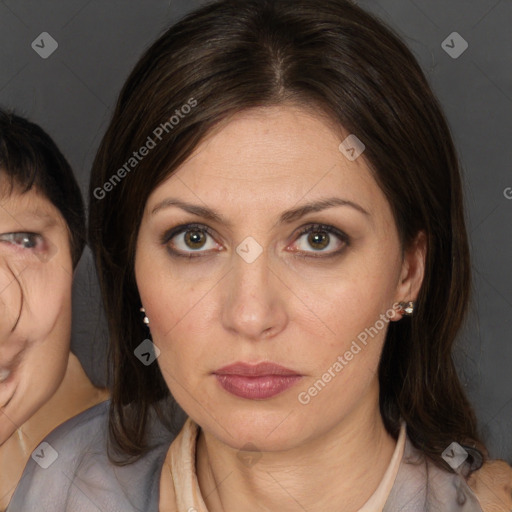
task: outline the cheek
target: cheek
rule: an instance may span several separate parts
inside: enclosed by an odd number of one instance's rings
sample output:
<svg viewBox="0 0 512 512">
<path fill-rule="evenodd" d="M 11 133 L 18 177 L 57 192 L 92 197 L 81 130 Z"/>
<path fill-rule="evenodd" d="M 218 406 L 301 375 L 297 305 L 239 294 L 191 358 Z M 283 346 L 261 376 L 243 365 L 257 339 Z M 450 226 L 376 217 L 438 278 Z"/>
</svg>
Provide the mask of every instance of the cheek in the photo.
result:
<svg viewBox="0 0 512 512">
<path fill-rule="evenodd" d="M 164 346 L 188 329 L 191 319 L 197 319 L 198 312 L 204 304 L 202 297 L 207 302 L 209 298 L 204 296 L 211 285 L 207 280 L 197 278 L 181 269 L 172 267 L 163 255 L 155 257 L 145 248 L 145 243 L 141 241 L 141 249 L 138 249 L 135 265 L 135 271 L 137 286 L 140 298 L 150 322 L 149 327 L 153 340 L 157 346 Z"/>
<path fill-rule="evenodd" d="M 58 265 L 44 265 L 30 269 L 24 277 L 23 296 L 23 306 L 20 328 L 29 338 L 38 339 L 43 339 L 56 329 L 65 329 L 70 326 L 71 318 L 71 307 L 72 275 Z"/>
<path fill-rule="evenodd" d="M 333 287 L 331 291 L 332 301 L 328 303 L 323 311 L 325 322 L 329 324 L 329 334 L 319 339 L 309 335 L 301 347 L 301 358 L 308 363 L 310 371 L 308 376 L 297 390 L 297 406 L 303 420 L 311 429 L 317 429 L 314 417 L 322 417 L 326 424 L 334 424 L 363 402 L 369 390 L 374 387 L 377 379 L 379 362 L 389 322 L 386 312 L 389 308 L 384 305 L 385 288 L 378 288 L 378 280 L 367 279 L 366 286 L 360 281 L 346 281 L 343 286 Z M 303 325 L 300 332 L 305 332 L 310 327 Z"/>
<path fill-rule="evenodd" d="M 25 262 L 17 260 L 8 262 L 4 260 L 0 266 L 0 308 L 2 312 L 2 324 L 16 321 L 20 313 L 30 317 L 40 326 L 52 324 L 57 316 L 64 310 L 69 310 L 71 299 L 72 277 L 72 269 L 60 264 L 56 261 L 49 263 L 35 262 L 29 261 Z"/>
<path fill-rule="evenodd" d="M 196 295 L 182 291 L 179 297 L 162 297 L 158 304 L 149 301 L 151 314 L 150 321 L 150 329 L 152 340 L 160 350 L 159 362 L 163 371 L 167 371 L 177 375 L 185 373 L 191 378 L 193 373 L 198 374 L 211 358 L 211 350 L 213 341 L 206 325 L 208 321 L 203 309 L 205 305 L 192 298 Z M 193 372 L 189 371 L 193 368 Z"/>
<path fill-rule="evenodd" d="M 18 316 L 22 302 L 22 294 L 21 277 L 24 269 L 22 265 L 17 262 L 11 262 L 2 258 L 0 261 L 0 323 L 1 334 L 5 334 L 10 331 Z"/>
<path fill-rule="evenodd" d="M 300 404 L 315 403 L 312 407 L 328 410 L 335 414 L 354 406 L 368 387 L 376 379 L 380 357 L 392 313 L 391 307 L 394 295 L 394 274 L 389 270 L 394 268 L 393 261 L 374 257 L 359 257 L 339 271 L 337 277 L 324 281 L 328 284 L 323 288 L 317 287 L 308 294 L 307 299 L 314 309 L 317 318 L 310 321 L 298 312 L 296 321 L 300 326 L 300 331 L 305 334 L 304 341 L 299 348 L 303 360 L 309 361 L 310 375 L 300 387 L 299 392 L 303 393 L 299 398 Z M 316 337 L 314 327 L 318 328 Z M 334 403 L 339 404 L 333 408 Z"/>
<path fill-rule="evenodd" d="M 50 342 L 47 347 L 34 347 L 24 359 L 16 376 L 17 386 L 13 398 L 5 409 L 5 417 L 10 418 L 6 424 L 0 417 L 0 445 L 2 436 L 6 438 L 13 432 L 12 425 L 22 425 L 27 421 L 54 395 L 62 381 L 66 370 L 69 352 L 69 345 L 59 346 Z"/>
<path fill-rule="evenodd" d="M 215 360 L 215 336 L 212 326 L 216 327 L 215 332 L 219 332 L 219 320 L 214 305 L 219 301 L 214 289 L 208 293 L 210 286 L 206 286 L 205 281 L 196 284 L 184 279 L 176 279 L 153 272 L 138 272 L 138 286 L 140 297 L 150 321 L 149 327 L 152 341 L 161 350 L 157 361 L 163 376 L 174 398 L 185 408 L 190 408 L 190 393 L 199 388 L 203 379 L 211 370 L 212 360 Z"/>
<path fill-rule="evenodd" d="M 5 410 L 6 417 L 10 418 L 8 426 L 0 420 L 0 438 L 11 433 L 10 427 L 13 421 L 16 425 L 21 425 L 40 409 L 56 392 L 65 374 L 69 353 L 70 331 L 70 314 L 66 313 L 57 320 L 52 321 L 53 330 L 48 326 L 39 326 L 31 330 L 32 322 L 26 327 L 21 321 L 13 335 L 3 341 L 8 349 L 14 349 L 18 346 L 25 346 L 23 357 L 14 375 L 15 381 L 15 393 Z"/>
<path fill-rule="evenodd" d="M 301 324 L 303 330 L 312 330 L 313 324 L 320 329 L 319 333 L 324 333 L 323 337 L 326 346 L 339 349 L 349 340 L 355 338 L 358 334 L 371 326 L 391 307 L 394 294 L 393 278 L 389 271 L 375 264 L 371 266 L 361 262 L 352 266 L 347 266 L 322 281 L 322 285 L 313 285 L 304 281 L 298 281 L 303 287 L 295 286 L 295 293 L 301 300 L 297 301 L 296 316 L 295 321 Z M 299 302 L 304 303 L 301 308 Z M 311 311 L 304 315 L 306 310 Z"/>
</svg>

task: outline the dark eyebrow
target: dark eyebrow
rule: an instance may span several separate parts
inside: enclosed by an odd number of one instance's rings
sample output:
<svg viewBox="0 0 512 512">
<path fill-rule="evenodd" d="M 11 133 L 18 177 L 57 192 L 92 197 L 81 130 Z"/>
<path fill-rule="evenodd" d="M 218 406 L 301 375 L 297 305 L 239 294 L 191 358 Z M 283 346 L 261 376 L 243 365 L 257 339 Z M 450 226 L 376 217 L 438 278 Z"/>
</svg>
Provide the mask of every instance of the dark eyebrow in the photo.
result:
<svg viewBox="0 0 512 512">
<path fill-rule="evenodd" d="M 316 212 L 329 208 L 337 206 L 348 206 L 353 208 L 366 216 L 370 217 L 370 213 L 357 203 L 336 197 L 332 197 L 308 203 L 286 211 L 281 214 L 278 224 L 290 223 L 304 216 L 309 213 Z M 152 215 L 165 208 L 172 206 L 176 206 L 192 214 L 229 226 L 232 224 L 227 221 L 216 211 L 206 207 L 192 204 L 173 198 L 168 198 L 157 204 L 151 211 Z"/>
<path fill-rule="evenodd" d="M 157 214 L 156 213 L 161 210 L 167 208 L 171 206 L 176 206 L 192 214 L 206 218 L 210 220 L 216 221 L 222 223 L 229 224 L 225 222 L 222 216 L 215 211 L 206 207 L 201 206 L 192 204 L 176 199 L 169 198 L 164 200 L 159 203 L 151 210 L 151 215 Z"/>
<path fill-rule="evenodd" d="M 350 206 L 366 216 L 370 217 L 370 213 L 358 204 L 351 201 L 336 197 L 332 197 L 330 198 L 324 199 L 305 204 L 293 209 L 284 212 L 280 217 L 279 223 L 290 223 L 312 212 L 317 212 L 329 208 L 339 206 Z"/>
</svg>

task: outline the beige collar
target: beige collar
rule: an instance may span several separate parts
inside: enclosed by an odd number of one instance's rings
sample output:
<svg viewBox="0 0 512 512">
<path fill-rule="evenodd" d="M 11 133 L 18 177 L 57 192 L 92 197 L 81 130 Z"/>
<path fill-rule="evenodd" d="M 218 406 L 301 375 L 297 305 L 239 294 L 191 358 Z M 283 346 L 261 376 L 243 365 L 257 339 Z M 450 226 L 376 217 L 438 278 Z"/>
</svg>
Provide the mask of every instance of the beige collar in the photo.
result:
<svg viewBox="0 0 512 512">
<path fill-rule="evenodd" d="M 199 428 L 197 424 L 188 418 L 179 434 L 173 442 L 169 450 L 167 462 L 170 462 L 170 472 L 172 477 L 177 510 L 182 511 L 194 510 L 198 512 L 208 512 L 200 491 L 195 466 L 196 442 Z M 369 499 L 358 512 L 377 512 L 382 511 L 392 488 L 403 456 L 406 438 L 406 423 L 402 422 L 397 443 L 389 465 L 378 487 Z"/>
</svg>

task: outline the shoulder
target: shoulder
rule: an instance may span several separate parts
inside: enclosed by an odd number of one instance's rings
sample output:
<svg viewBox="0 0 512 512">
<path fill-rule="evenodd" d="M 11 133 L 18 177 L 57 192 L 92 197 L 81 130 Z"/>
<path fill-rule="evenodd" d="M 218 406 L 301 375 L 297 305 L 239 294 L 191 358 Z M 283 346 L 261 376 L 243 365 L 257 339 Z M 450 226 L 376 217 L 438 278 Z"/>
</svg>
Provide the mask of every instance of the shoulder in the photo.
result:
<svg viewBox="0 0 512 512">
<path fill-rule="evenodd" d="M 164 459 L 169 445 L 172 441 L 173 435 L 157 422 L 153 422 L 151 428 L 151 446 L 147 453 L 134 463 L 122 466 L 113 465 L 109 460 L 107 454 L 108 430 L 108 413 L 110 402 L 106 401 L 87 410 L 62 424 L 49 435 L 45 439 L 32 454 L 7 510 L 10 512 L 70 510 L 81 512 L 102 510 L 112 512 L 129 512 L 137 510 L 158 511 L 159 478 Z"/>
<path fill-rule="evenodd" d="M 468 480 L 469 485 L 478 498 L 482 506 L 483 512 L 504 511 L 508 511 L 512 510 L 512 467 L 502 460 L 490 460 L 485 462 L 481 469 L 472 473 Z"/>
<path fill-rule="evenodd" d="M 467 483 L 465 478 L 458 472 L 453 473 L 439 467 L 421 451 L 412 444 L 411 440 L 407 436 L 403 457 L 391 492 L 383 512 L 398 510 L 409 511 L 427 510 L 449 512 L 483 512 L 482 508 L 478 498 Z"/>
</svg>

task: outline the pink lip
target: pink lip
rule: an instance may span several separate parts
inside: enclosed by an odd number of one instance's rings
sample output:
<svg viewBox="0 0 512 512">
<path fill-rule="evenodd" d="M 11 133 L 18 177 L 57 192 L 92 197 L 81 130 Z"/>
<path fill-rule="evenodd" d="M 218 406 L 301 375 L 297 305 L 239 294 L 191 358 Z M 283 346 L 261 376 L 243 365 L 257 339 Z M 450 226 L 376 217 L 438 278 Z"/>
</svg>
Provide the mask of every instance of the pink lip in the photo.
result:
<svg viewBox="0 0 512 512">
<path fill-rule="evenodd" d="M 243 363 L 237 363 L 227 366 L 213 372 L 219 383 L 225 390 L 238 397 L 257 400 L 261 400 L 273 397 L 283 392 L 298 382 L 303 376 L 294 371 L 279 365 L 269 362 L 265 362 L 254 365 Z"/>
<path fill-rule="evenodd" d="M 215 371 L 214 373 L 220 375 L 235 375 L 256 377 L 272 375 L 287 376 L 301 376 L 297 372 L 274 363 L 268 362 L 264 362 L 256 364 L 251 364 L 240 362 L 238 362 L 233 364 L 223 367 Z"/>
</svg>

